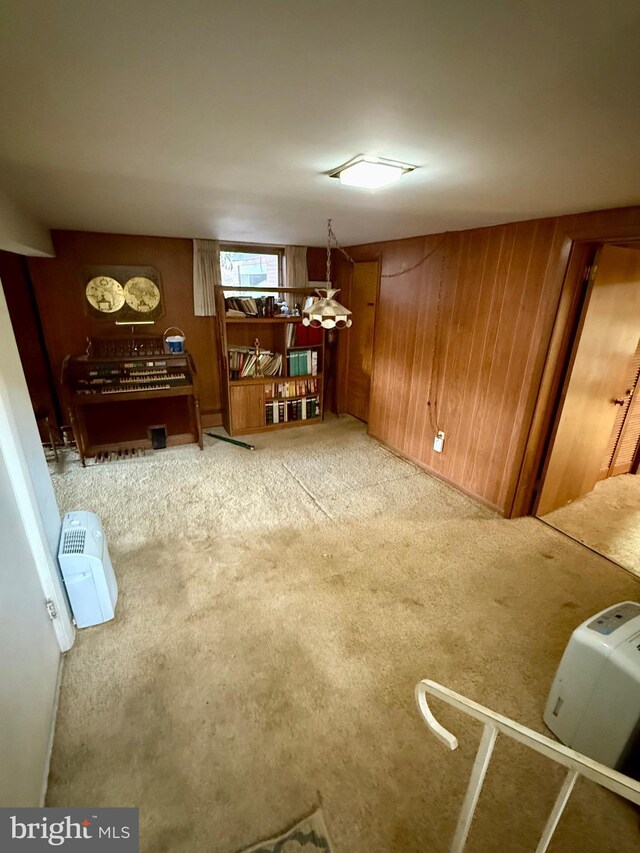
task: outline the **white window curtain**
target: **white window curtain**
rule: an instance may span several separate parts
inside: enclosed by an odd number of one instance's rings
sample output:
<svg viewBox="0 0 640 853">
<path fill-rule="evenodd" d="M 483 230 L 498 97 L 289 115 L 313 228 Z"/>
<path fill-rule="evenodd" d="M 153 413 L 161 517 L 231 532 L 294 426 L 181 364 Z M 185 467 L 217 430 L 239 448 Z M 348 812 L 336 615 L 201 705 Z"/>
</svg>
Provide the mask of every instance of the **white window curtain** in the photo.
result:
<svg viewBox="0 0 640 853">
<path fill-rule="evenodd" d="M 193 286 L 194 312 L 195 316 L 211 316 L 216 314 L 214 286 L 221 284 L 220 260 L 220 251 L 219 240 L 203 240 L 193 239 Z"/>
<path fill-rule="evenodd" d="M 285 287 L 306 289 L 308 285 L 307 247 L 297 246 L 286 246 L 284 259 L 285 265 Z M 298 297 L 293 292 L 286 294 L 286 301 L 289 306 L 293 308 L 296 302 L 302 302 L 302 296 Z"/>
</svg>

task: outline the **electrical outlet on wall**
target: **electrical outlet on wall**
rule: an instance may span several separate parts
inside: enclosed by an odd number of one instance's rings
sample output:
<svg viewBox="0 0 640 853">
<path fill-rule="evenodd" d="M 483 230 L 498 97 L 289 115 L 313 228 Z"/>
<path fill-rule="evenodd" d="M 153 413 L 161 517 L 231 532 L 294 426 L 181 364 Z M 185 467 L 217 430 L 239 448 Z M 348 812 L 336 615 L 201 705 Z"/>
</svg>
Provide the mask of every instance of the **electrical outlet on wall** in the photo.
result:
<svg viewBox="0 0 640 853">
<path fill-rule="evenodd" d="M 439 431 L 434 439 L 433 447 L 434 451 L 440 453 L 443 451 L 443 447 L 445 435 L 444 431 Z"/>
</svg>

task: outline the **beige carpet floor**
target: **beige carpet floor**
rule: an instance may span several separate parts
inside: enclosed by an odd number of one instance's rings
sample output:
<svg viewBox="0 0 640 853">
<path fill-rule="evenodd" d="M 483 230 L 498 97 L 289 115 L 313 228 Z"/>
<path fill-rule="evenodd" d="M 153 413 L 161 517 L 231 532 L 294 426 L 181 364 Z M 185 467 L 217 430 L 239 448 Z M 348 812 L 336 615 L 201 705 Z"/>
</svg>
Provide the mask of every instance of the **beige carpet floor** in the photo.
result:
<svg viewBox="0 0 640 853">
<path fill-rule="evenodd" d="M 428 676 L 542 732 L 545 699 L 561 653 L 574 627 L 598 610 L 619 600 L 640 598 L 639 581 L 536 519 L 506 521 L 392 454 L 367 436 L 360 422 L 345 417 L 322 425 L 257 436 L 254 454 L 208 438 L 204 453 L 192 446 L 83 470 L 75 462 L 53 477 L 62 510 L 94 509 L 104 521 L 121 590 L 116 620 L 81 632 L 65 666 L 47 802 L 52 806 L 140 806 L 143 851 L 231 853 L 282 831 L 321 804 L 336 853 L 447 851 L 480 735 L 479 725 L 444 705 L 437 709 L 439 717 L 460 739 L 460 750 L 450 753 L 430 735 L 418 716 L 412 693 L 417 680 Z M 499 738 L 468 849 L 485 853 L 533 850 L 564 774 L 515 743 Z M 629 804 L 581 780 L 559 829 L 552 851 L 606 853 L 639 850 L 638 814 Z"/>
<path fill-rule="evenodd" d="M 609 478 L 598 483 L 593 491 L 581 498 L 544 516 L 544 521 L 602 554 L 640 577 L 640 475 L 625 474 Z"/>
</svg>

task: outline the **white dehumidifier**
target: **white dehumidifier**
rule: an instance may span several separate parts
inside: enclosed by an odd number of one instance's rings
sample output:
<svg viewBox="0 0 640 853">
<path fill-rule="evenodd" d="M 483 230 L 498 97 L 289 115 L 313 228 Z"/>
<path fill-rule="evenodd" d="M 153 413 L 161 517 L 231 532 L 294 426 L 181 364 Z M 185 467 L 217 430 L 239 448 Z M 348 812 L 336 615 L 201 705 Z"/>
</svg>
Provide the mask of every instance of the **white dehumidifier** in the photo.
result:
<svg viewBox="0 0 640 853">
<path fill-rule="evenodd" d="M 100 520 L 95 514 L 87 511 L 79 511 L 66 514 L 63 521 L 58 553 L 59 564 L 75 622 L 79 629 L 108 621 L 114 617 L 117 598 L 117 582 L 108 551 Z"/>
<path fill-rule="evenodd" d="M 562 743 L 608 766 L 640 780 L 640 604 L 628 601 L 613 606 L 587 620 L 574 631 L 565 650 L 553 683 L 544 714 L 545 723 Z"/>
</svg>

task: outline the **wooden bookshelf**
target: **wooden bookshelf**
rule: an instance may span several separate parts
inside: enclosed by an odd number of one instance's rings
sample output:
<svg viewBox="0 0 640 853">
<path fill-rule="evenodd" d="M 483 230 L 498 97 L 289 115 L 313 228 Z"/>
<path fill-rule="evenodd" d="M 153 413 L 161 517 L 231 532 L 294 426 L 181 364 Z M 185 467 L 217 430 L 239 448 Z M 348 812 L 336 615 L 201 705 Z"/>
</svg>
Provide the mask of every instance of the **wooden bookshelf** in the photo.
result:
<svg viewBox="0 0 640 853">
<path fill-rule="evenodd" d="M 302 318 L 281 316 L 265 317 L 226 317 L 225 293 L 239 293 L 240 287 L 216 287 L 216 303 L 219 349 L 218 354 L 223 406 L 223 424 L 229 435 L 234 436 L 315 424 L 322 422 L 324 402 L 323 388 L 324 334 L 318 344 L 296 344 L 287 347 L 287 332 L 290 324 L 299 325 Z M 252 347 L 257 337 L 261 348 L 282 355 L 282 370 L 279 376 L 258 376 L 254 375 L 232 378 L 229 363 L 229 348 L 235 346 Z M 290 375 L 290 356 L 305 351 L 316 352 L 317 372 L 303 375 Z M 295 292 L 302 302 L 316 291 L 312 288 L 296 290 L 262 288 L 259 292 L 277 296 L 289 292 Z M 278 422 L 269 422 L 267 417 L 274 417 L 274 403 L 278 408 Z M 251 296 L 256 292 L 244 289 L 243 296 Z M 280 394 L 286 385 L 286 393 Z"/>
</svg>

